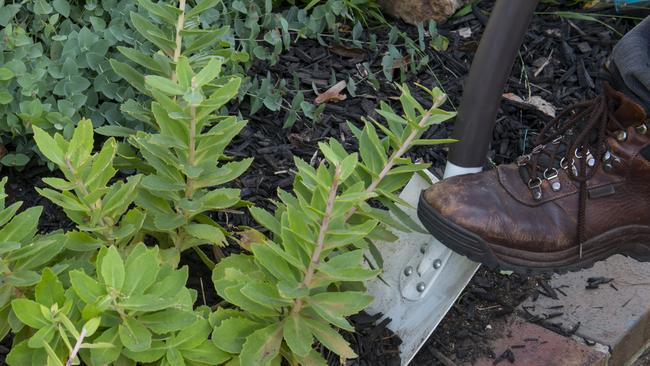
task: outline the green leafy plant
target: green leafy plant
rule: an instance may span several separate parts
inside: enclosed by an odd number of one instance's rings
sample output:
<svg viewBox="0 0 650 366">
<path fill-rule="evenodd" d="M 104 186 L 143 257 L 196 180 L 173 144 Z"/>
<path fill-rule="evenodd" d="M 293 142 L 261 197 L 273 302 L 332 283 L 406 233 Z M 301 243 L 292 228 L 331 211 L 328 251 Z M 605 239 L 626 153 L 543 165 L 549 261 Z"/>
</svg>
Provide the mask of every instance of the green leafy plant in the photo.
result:
<svg viewBox="0 0 650 366">
<path fill-rule="evenodd" d="M 56 275 L 50 268 L 46 268 L 43 272 L 42 278 L 35 287 L 35 301 L 27 298 L 16 299 L 11 302 L 11 306 L 20 324 L 14 342 L 14 346 L 7 358 L 7 362 L 11 365 L 26 364 L 63 365 L 69 354 L 74 354 L 72 350 L 91 347 L 88 343 L 80 343 L 94 334 L 100 323 L 100 317 L 91 318 L 79 331 L 73 322 L 78 316 L 71 299 L 66 300 L 63 286 Z M 92 347 L 105 349 L 113 347 L 111 343 L 95 343 Z"/>
<path fill-rule="evenodd" d="M 117 123 L 140 129 L 143 125 L 134 120 L 125 121 L 119 110 L 119 105 L 129 99 L 138 99 L 135 89 L 126 83 L 118 83 L 119 77 L 110 67 L 108 59 L 117 55 L 115 45 L 132 45 L 142 41 L 129 29 L 129 19 L 123 16 L 136 7 L 132 0 L 111 0 L 82 2 L 36 0 L 19 2 L 0 1 L 0 81 L 0 143 L 7 145 L 9 152 L 0 162 L 4 165 L 23 166 L 34 156 L 33 142 L 30 135 L 34 125 L 50 132 L 58 131 L 69 139 L 77 122 L 83 116 L 91 119 L 96 126 Z"/>
<path fill-rule="evenodd" d="M 114 71 L 143 94 L 151 96 L 149 89 L 145 84 L 145 75 L 155 75 L 176 81 L 175 66 L 182 55 L 187 57 L 193 70 L 205 67 L 212 57 L 220 57 L 225 61 L 234 63 L 248 59 L 248 54 L 234 51 L 229 25 L 225 24 L 220 26 L 206 15 L 222 0 L 206 0 L 196 1 L 192 5 L 184 0 L 178 1 L 178 6 L 162 3 L 153 3 L 148 0 L 136 0 L 145 13 L 131 12 L 130 19 L 135 29 L 147 42 L 137 47 L 117 47 L 123 58 L 135 64 L 138 69 L 117 59 L 111 59 L 110 63 Z M 134 100 L 128 100 L 122 107 L 123 112 L 146 123 L 155 129 L 159 127 L 155 122 L 148 107 Z M 106 126 L 98 129 L 100 133 L 117 136 L 129 136 L 135 133 L 133 129 Z"/>
<path fill-rule="evenodd" d="M 136 197 L 137 188 L 141 181 L 142 175 L 129 176 L 125 181 L 118 181 L 108 185 L 117 172 L 112 165 L 116 152 L 116 141 L 112 138 L 108 139 L 98 153 L 92 153 L 94 142 L 93 126 L 90 120 L 84 119 L 79 122 L 70 140 L 66 140 L 62 135 L 57 133 L 53 137 L 43 130 L 34 126 L 34 139 L 41 153 L 57 166 L 63 174 L 63 178 L 44 178 L 43 181 L 52 188 L 35 188 L 40 194 L 64 209 L 67 216 L 76 223 L 80 231 L 76 233 L 68 233 L 69 242 L 68 249 L 87 250 L 98 248 L 106 244 L 123 246 L 131 242 L 139 232 L 145 219 L 145 214 L 142 210 L 130 207 Z"/>
<path fill-rule="evenodd" d="M 233 116 L 224 117 L 214 113 L 236 95 L 240 79 L 233 77 L 220 87 L 214 88 L 210 95 L 205 95 L 205 86 L 219 76 L 222 60 L 214 57 L 199 73 L 194 74 L 186 57 L 181 57 L 176 67 L 176 81 L 157 76 L 147 76 L 145 80 L 153 95 L 152 111 L 161 132 L 153 134 L 140 133 L 130 139 L 154 171 L 143 178 L 137 204 L 146 209 L 149 215 L 144 227 L 163 244 L 175 248 L 180 251 L 203 244 L 225 245 L 225 230 L 204 213 L 234 206 L 240 202 L 239 189 L 215 188 L 238 177 L 248 168 L 253 159 L 220 163 L 228 159 L 223 150 L 246 124 Z"/>
<path fill-rule="evenodd" d="M 238 356 L 240 365 L 279 365 L 283 358 L 292 365 L 303 364 L 324 365 L 325 361 L 313 347 L 314 339 L 344 359 L 357 357 L 336 329 L 352 331 L 352 327 L 345 317 L 364 309 L 373 299 L 363 292 L 363 283 L 380 272 L 364 265 L 364 250 L 370 249 L 372 239 L 391 239 L 394 235 L 386 228 L 394 227 L 404 230 L 417 225 L 396 211 L 402 222 L 391 218 L 388 211 L 369 204 L 368 200 L 378 200 L 386 206 L 405 204 L 396 194 L 414 174 L 426 168 L 427 164 L 414 163 L 404 155 L 412 146 L 450 142 L 451 140 L 424 140 L 419 137 L 433 124 L 442 122 L 455 115 L 437 108 L 444 102 L 444 95 L 438 90 L 430 91 L 434 106 L 425 110 L 404 87 L 400 99 L 405 115 L 400 117 L 385 104 L 378 111 L 386 120 L 386 125 L 368 120 L 362 129 L 353 129 L 359 140 L 359 153 L 349 153 L 335 139 L 318 145 L 325 159 L 315 168 L 296 158 L 297 173 L 292 193 L 279 191 L 275 214 L 256 208 L 249 209 L 254 218 L 272 233 L 271 238 L 263 238 L 250 245 L 251 255 L 233 255 L 221 261 L 213 270 L 213 280 L 217 293 L 230 303 L 237 306 L 238 310 L 219 310 L 209 318 L 214 328 L 212 340 L 220 349 Z M 379 132 L 386 136 L 381 140 Z"/>
<path fill-rule="evenodd" d="M 4 338 L 10 330 L 12 316 L 11 314 L 10 301 L 28 294 L 33 290 L 33 286 L 41 280 L 40 270 L 61 252 L 64 248 L 64 238 L 58 233 L 42 236 L 36 234 L 42 207 L 30 207 L 16 215 L 23 202 L 17 202 L 5 208 L 5 192 L 4 188 L 7 181 L 6 177 L 0 181 L 0 339 Z M 61 271 L 65 266 L 60 265 L 53 267 L 57 271 Z"/>
<path fill-rule="evenodd" d="M 304 9 L 309 10 L 312 8 L 320 9 L 318 7 L 322 7 L 322 12 L 328 17 L 337 16 L 341 16 L 352 21 L 360 21 L 366 24 L 370 22 L 381 23 L 386 22 L 379 6 L 375 0 L 302 0 L 298 1 L 292 0 L 286 0 L 291 4 L 301 3 L 305 5 Z M 332 13 L 328 16 L 328 9 Z"/>
<path fill-rule="evenodd" d="M 124 258 L 115 247 L 103 248 L 98 253 L 94 273 L 88 274 L 80 270 L 69 271 L 69 281 L 61 282 L 52 271 L 46 269 L 40 282 L 36 287 L 34 299 L 16 299 L 10 304 L 22 326 L 14 338 L 14 345 L 6 360 L 11 365 L 39 364 L 62 365 L 68 360 L 77 361 L 79 357 L 86 365 L 102 365 L 111 364 L 134 365 L 138 362 L 165 365 L 191 364 L 200 365 L 215 365 L 223 362 L 230 357 L 215 347 L 208 338 L 211 331 L 208 321 L 192 308 L 197 293 L 185 287 L 188 274 L 186 267 L 177 270 L 162 261 L 157 248 L 148 248 L 140 243 Z M 67 289 L 63 283 L 70 283 Z"/>
<path fill-rule="evenodd" d="M 205 213 L 231 207 L 240 202 L 240 193 L 238 189 L 216 188 L 242 175 L 253 159 L 234 161 L 224 154 L 226 147 L 246 124 L 233 116 L 221 116 L 221 108 L 236 96 L 242 79 L 234 76 L 220 77 L 225 57 L 200 54 L 199 49 L 211 45 L 218 40 L 224 30 L 205 30 L 186 25 L 197 24 L 201 14 L 220 2 L 216 0 L 203 0 L 190 9 L 184 1 L 179 1 L 178 8 L 141 0 L 140 4 L 168 27 L 159 28 L 133 12 L 132 20 L 143 36 L 160 48 L 163 55 L 157 54 L 152 58 L 133 49 L 120 49 L 124 54 L 146 66 L 160 61 L 160 65 L 173 65 L 169 72 L 143 76 L 125 64 L 112 61 L 117 71 L 140 89 L 145 90 L 153 99 L 150 108 L 151 124 L 156 127 L 153 133 L 139 132 L 128 139 L 147 163 L 140 167 L 148 174 L 143 178 L 137 204 L 147 210 L 147 218 L 144 224 L 145 231 L 156 238 L 161 246 L 182 251 L 193 247 L 209 267 L 215 264 L 198 246 L 203 244 L 226 245 L 226 231 Z M 192 66 L 202 65 L 196 73 Z M 174 34 L 172 39 L 163 38 L 168 34 Z"/>
</svg>

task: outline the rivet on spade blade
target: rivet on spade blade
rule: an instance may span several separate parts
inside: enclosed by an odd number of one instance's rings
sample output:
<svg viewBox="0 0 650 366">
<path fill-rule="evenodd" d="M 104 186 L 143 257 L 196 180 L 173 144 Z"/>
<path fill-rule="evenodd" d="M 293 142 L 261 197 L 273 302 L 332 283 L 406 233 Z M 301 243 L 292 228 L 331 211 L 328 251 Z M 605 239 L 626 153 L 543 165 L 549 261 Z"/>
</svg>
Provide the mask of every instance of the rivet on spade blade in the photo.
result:
<svg viewBox="0 0 650 366">
<path fill-rule="evenodd" d="M 416 290 L 419 292 L 423 292 L 425 289 L 425 283 L 423 282 L 421 282 L 416 285 Z"/>
<path fill-rule="evenodd" d="M 410 266 L 409 266 L 404 269 L 404 275 L 406 276 L 410 276 L 413 272 L 413 268 Z"/>
<path fill-rule="evenodd" d="M 435 269 L 439 269 L 442 265 L 442 261 L 439 259 L 435 259 L 437 260 L 434 260 L 433 264 L 433 268 Z"/>
<path fill-rule="evenodd" d="M 420 249 L 420 251 L 423 255 L 426 251 L 426 244 L 423 244 Z"/>
</svg>

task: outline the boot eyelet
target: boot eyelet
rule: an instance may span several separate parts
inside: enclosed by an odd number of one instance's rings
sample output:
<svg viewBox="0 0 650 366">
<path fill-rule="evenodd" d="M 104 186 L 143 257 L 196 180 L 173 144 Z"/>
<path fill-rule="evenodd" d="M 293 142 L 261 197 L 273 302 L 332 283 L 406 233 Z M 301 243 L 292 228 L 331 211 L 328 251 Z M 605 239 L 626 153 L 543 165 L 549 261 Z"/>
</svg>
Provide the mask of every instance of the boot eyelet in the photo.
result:
<svg viewBox="0 0 650 366">
<path fill-rule="evenodd" d="M 564 156 L 560 161 L 560 167 L 564 170 L 568 169 L 569 165 L 568 161 Z"/>
<path fill-rule="evenodd" d="M 542 180 L 538 177 L 534 177 L 536 178 L 531 178 L 528 183 L 528 187 L 532 189 L 535 188 L 537 188 L 541 186 Z"/>
<path fill-rule="evenodd" d="M 553 192 L 558 192 L 561 188 L 562 187 L 560 182 L 558 178 L 559 174 L 556 168 L 549 168 L 551 169 L 546 169 L 543 174 L 545 179 L 548 181 Z"/>
<path fill-rule="evenodd" d="M 558 173 L 557 169 L 553 168 L 549 168 L 551 169 L 546 169 L 543 174 L 544 178 L 548 180 L 551 180 L 558 177 Z"/>
<path fill-rule="evenodd" d="M 603 165 L 603 169 L 605 172 L 609 172 L 613 169 L 613 165 L 611 163 L 607 163 Z"/>
<path fill-rule="evenodd" d="M 579 159 L 583 159 L 582 148 L 577 148 L 574 152 L 574 156 Z M 585 155 L 590 156 L 591 154 L 590 150 L 588 148 Z"/>
<path fill-rule="evenodd" d="M 635 127 L 636 132 L 640 134 L 644 135 L 647 133 L 648 129 L 647 125 L 644 123 L 641 124 Z"/>
<path fill-rule="evenodd" d="M 602 160 L 604 161 L 608 161 L 610 160 L 612 156 L 610 152 L 608 151 L 606 151 L 603 156 Z"/>
<path fill-rule="evenodd" d="M 616 132 L 616 138 L 619 142 L 623 142 L 626 141 L 627 137 L 627 132 L 623 130 L 620 130 Z"/>
<path fill-rule="evenodd" d="M 528 183 L 528 187 L 530 188 L 534 201 L 538 201 L 542 199 L 542 193 L 541 186 L 542 180 L 538 177 L 534 178 L 531 178 Z"/>
</svg>

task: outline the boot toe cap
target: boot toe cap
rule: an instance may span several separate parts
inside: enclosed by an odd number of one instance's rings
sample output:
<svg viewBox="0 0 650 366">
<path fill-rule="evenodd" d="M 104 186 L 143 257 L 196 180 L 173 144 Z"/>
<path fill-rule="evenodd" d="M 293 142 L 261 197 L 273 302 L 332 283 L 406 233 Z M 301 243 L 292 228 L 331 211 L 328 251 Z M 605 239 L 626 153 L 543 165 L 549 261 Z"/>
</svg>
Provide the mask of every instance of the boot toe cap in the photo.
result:
<svg viewBox="0 0 650 366">
<path fill-rule="evenodd" d="M 481 173 L 454 177 L 438 182 L 423 193 L 426 203 L 447 220 L 476 235 L 491 244 L 502 245 L 513 248 L 540 252 L 556 250 L 571 244 L 570 227 L 562 218 L 562 212 L 555 212 L 561 209 L 551 203 L 540 206 L 527 206 L 512 198 L 499 182 L 496 171 L 489 171 Z"/>
</svg>

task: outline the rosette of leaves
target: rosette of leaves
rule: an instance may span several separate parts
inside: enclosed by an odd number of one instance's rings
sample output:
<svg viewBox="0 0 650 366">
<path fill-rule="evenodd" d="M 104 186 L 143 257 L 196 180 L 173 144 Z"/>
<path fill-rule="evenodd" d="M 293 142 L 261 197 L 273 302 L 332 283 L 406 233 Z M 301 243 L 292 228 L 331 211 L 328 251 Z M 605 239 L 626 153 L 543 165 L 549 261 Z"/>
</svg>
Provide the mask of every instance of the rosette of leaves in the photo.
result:
<svg viewBox="0 0 650 366">
<path fill-rule="evenodd" d="M 82 361 L 88 365 L 118 364 L 123 365 L 149 364 L 166 365 L 218 365 L 230 357 L 224 352 L 219 350 L 208 338 L 211 331 L 208 320 L 191 309 L 197 293 L 185 287 L 188 274 L 186 266 L 177 270 L 161 260 L 157 248 L 149 248 L 139 243 L 124 259 L 115 247 L 103 248 L 99 251 L 95 266 L 95 273 L 88 274 L 80 270 L 69 271 L 70 287 L 66 289 L 51 271 L 47 271 L 36 289 L 34 300 L 20 299 L 12 301 L 12 307 L 23 327 L 14 338 L 14 345 L 6 360 L 11 365 L 42 364 L 62 365 L 69 359 Z"/>
<path fill-rule="evenodd" d="M 226 241 L 226 230 L 208 216 L 207 212 L 229 208 L 241 202 L 239 189 L 217 188 L 239 177 L 253 161 L 249 158 L 234 162 L 223 151 L 246 123 L 233 116 L 223 116 L 218 114 L 219 109 L 236 96 L 240 82 L 239 77 L 231 77 L 222 84 L 206 88 L 219 76 L 223 61 L 221 57 L 213 57 L 198 73 L 194 73 L 187 58 L 180 57 L 175 69 L 175 80 L 159 76 L 146 76 L 145 82 L 154 100 L 150 108 L 160 132 L 150 134 L 141 132 L 129 139 L 154 171 L 142 178 L 140 194 L 137 199 L 138 205 L 148 210 L 144 228 L 165 247 L 171 247 L 181 251 L 203 244 L 224 245 Z M 210 260 L 197 248 L 198 252 L 207 263 L 212 265 Z"/>
<path fill-rule="evenodd" d="M 96 249 L 106 244 L 123 246 L 131 242 L 139 232 L 145 219 L 145 213 L 137 208 L 130 208 L 137 194 L 137 188 L 141 180 L 141 175 L 130 176 L 124 181 L 117 181 L 109 185 L 117 171 L 111 166 L 116 153 L 116 142 L 112 137 L 106 141 L 99 152 L 93 154 L 94 134 L 91 120 L 83 119 L 78 124 L 69 140 L 57 133 L 53 137 L 39 127 L 34 127 L 34 139 L 41 153 L 63 173 L 63 178 L 43 178 L 44 182 L 52 188 L 35 188 L 39 193 L 63 209 L 68 217 L 76 223 L 80 232 L 68 233 L 69 243 L 68 248 L 75 250 L 87 250 Z"/>
<path fill-rule="evenodd" d="M 80 317 L 78 309 L 74 308 L 73 298 L 66 299 L 66 292 L 56 273 L 49 268 L 44 268 L 40 282 L 36 284 L 33 296 L 34 300 L 26 298 L 15 299 L 11 303 L 11 307 L 19 324 L 14 329 L 13 347 L 6 360 L 9 365 L 26 365 L 30 364 L 53 365 L 63 365 L 68 357 L 72 353 L 77 340 L 83 341 L 87 338 L 92 337 L 101 321 L 101 317 L 95 317 L 82 324 L 81 330 L 76 327 Z M 92 347 L 104 349 L 114 347 L 108 343 L 96 343 L 91 346 L 87 343 L 80 343 L 78 349 Z"/>
<path fill-rule="evenodd" d="M 10 315 L 11 309 L 9 305 L 12 298 L 20 297 L 33 291 L 33 287 L 41 280 L 40 270 L 64 249 L 64 240 L 61 234 L 53 234 L 45 236 L 36 235 L 40 215 L 43 207 L 30 207 L 16 215 L 23 202 L 16 202 L 6 208 L 5 203 L 6 194 L 4 188 L 7 181 L 6 177 L 0 180 L 0 339 L 4 338 L 10 330 L 10 321 L 16 317 Z M 58 271 L 64 269 L 62 265 L 54 267 Z"/>
<path fill-rule="evenodd" d="M 134 0 L 113 0 L 80 2 L 64 0 L 37 0 L 20 2 L 0 1 L 0 61 L 0 143 L 6 144 L 10 152 L 0 161 L 2 165 L 24 166 L 34 154 L 31 127 L 36 126 L 48 131 L 57 131 L 69 138 L 78 120 L 83 116 L 91 119 L 96 126 L 119 123 L 134 128 L 141 128 L 142 124 L 133 120 L 126 122 L 119 109 L 119 105 L 132 98 L 138 99 L 136 92 L 128 83 L 119 82 L 119 76 L 111 69 L 108 59 L 118 55 L 115 45 L 133 45 L 142 41 L 129 28 L 129 18 L 123 15 L 136 8 Z"/>
<path fill-rule="evenodd" d="M 379 112 L 386 120 L 386 125 L 368 120 L 362 129 L 354 129 L 359 141 L 359 153 L 349 153 L 335 140 L 318 145 L 325 159 L 315 168 L 296 158 L 297 173 L 292 193 L 279 190 L 275 214 L 256 208 L 249 209 L 255 219 L 271 233 L 271 237 L 259 239 L 248 247 L 253 254 L 229 256 L 217 264 L 212 274 L 217 294 L 239 309 L 233 310 L 219 309 L 209 318 L 214 329 L 212 340 L 218 348 L 237 356 L 241 366 L 280 365 L 283 358 L 290 364 L 326 365 L 325 359 L 313 348 L 316 341 L 346 360 L 357 356 L 339 333 L 339 329 L 350 331 L 355 330 L 345 317 L 364 309 L 373 299 L 363 291 L 363 282 L 377 275 L 379 271 L 364 264 L 364 252 L 370 249 L 369 239 L 391 239 L 390 227 L 407 230 L 416 223 L 393 219 L 387 210 L 368 203 L 371 199 L 389 205 L 406 204 L 395 195 L 413 175 L 426 168 L 428 164 L 415 164 L 405 155 L 412 146 L 450 142 L 454 140 L 425 140 L 420 137 L 433 124 L 443 122 L 454 115 L 438 108 L 444 101 L 444 95 L 438 90 L 429 91 L 433 99 L 433 106 L 427 109 L 421 106 L 404 87 L 400 98 L 404 115 L 398 116 L 385 104 Z M 380 130 L 385 137 L 379 138 Z"/>
</svg>

